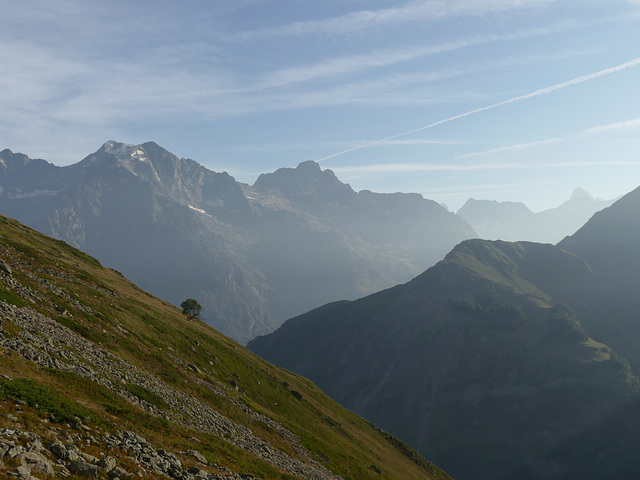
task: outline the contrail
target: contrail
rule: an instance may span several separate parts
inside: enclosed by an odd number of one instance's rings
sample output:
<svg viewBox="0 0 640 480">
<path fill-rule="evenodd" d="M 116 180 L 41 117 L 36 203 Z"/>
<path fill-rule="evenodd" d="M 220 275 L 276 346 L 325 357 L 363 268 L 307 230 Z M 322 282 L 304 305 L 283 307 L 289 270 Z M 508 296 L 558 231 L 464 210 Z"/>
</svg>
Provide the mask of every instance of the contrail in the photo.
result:
<svg viewBox="0 0 640 480">
<path fill-rule="evenodd" d="M 358 150 L 376 145 L 408 135 L 435 127 L 455 120 L 469 116 L 505 105 L 514 103 L 534 97 L 547 94 L 551 92 L 575 85 L 597 78 L 628 69 L 637 66 L 640 62 L 640 58 L 637 58 L 620 65 L 590 74 L 584 75 L 562 83 L 540 89 L 528 94 L 511 98 L 507 100 L 487 106 L 476 109 L 435 122 L 425 126 L 384 138 L 365 144 L 353 147 L 321 158 L 315 161 L 320 162 Z"/>
</svg>

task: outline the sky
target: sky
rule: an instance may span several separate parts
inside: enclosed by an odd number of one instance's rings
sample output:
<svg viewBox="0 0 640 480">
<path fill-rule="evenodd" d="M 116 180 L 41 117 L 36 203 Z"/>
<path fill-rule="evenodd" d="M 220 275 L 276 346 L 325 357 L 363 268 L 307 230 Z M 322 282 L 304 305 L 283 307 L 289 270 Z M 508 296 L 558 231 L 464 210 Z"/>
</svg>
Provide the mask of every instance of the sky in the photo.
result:
<svg viewBox="0 0 640 480">
<path fill-rule="evenodd" d="M 6 148 L 62 166 L 76 163 L 109 140 L 137 144 L 152 140 L 180 157 L 190 158 L 217 172 L 226 171 L 242 182 L 253 184 L 258 175 L 313 159 L 357 190 L 417 192 L 456 211 L 468 198 L 523 202 L 535 212 L 560 205 L 579 186 L 595 197 L 611 199 L 640 186 L 640 0 L 189 0 L 0 0 L 2 23 L 0 37 L 0 150 Z"/>
</svg>

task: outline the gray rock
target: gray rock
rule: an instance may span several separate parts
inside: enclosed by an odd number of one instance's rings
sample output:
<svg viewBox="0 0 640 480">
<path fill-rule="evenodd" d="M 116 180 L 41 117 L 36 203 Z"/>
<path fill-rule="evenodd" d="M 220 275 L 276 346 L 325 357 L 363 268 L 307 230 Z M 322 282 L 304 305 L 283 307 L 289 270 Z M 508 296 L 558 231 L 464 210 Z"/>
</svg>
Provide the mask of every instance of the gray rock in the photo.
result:
<svg viewBox="0 0 640 480">
<path fill-rule="evenodd" d="M 43 455 L 37 452 L 33 451 L 28 451 L 17 456 L 16 458 L 20 461 L 22 465 L 29 468 L 30 472 L 34 472 L 39 473 L 46 475 L 54 475 L 54 470 L 51 464 L 47 458 Z"/>
<path fill-rule="evenodd" d="M 64 444 L 58 439 L 55 439 L 55 440 L 48 444 L 47 447 L 58 459 L 64 459 L 66 454 L 66 448 Z"/>
<path fill-rule="evenodd" d="M 116 459 L 110 456 L 107 456 L 98 461 L 97 465 L 101 468 L 107 473 L 111 472 L 111 471 L 116 467 L 117 463 Z"/>
<path fill-rule="evenodd" d="M 21 454 L 25 452 L 25 449 L 21 446 L 17 445 L 19 446 L 13 446 L 9 448 L 9 449 L 6 453 L 9 457 L 14 458 Z"/>
<path fill-rule="evenodd" d="M 200 368 L 193 364 L 189 363 L 188 362 L 187 367 L 196 373 L 201 374 L 202 372 Z"/>
<path fill-rule="evenodd" d="M 45 449 L 42 443 L 40 438 L 36 438 L 31 440 L 31 441 L 27 443 L 27 449 L 30 451 L 41 452 Z"/>
<path fill-rule="evenodd" d="M 79 460 L 72 460 L 68 465 L 69 471 L 80 476 L 91 478 L 97 478 L 98 476 L 99 468 L 95 465 Z"/>
<path fill-rule="evenodd" d="M 96 457 L 92 455 L 86 453 L 82 453 L 81 451 L 80 456 L 84 461 L 85 461 L 89 463 L 93 463 L 93 464 L 97 463 L 99 459 Z"/>
<path fill-rule="evenodd" d="M 36 478 L 32 476 L 28 466 L 20 465 L 15 470 L 15 475 L 18 479 L 23 480 L 37 480 Z"/>
<path fill-rule="evenodd" d="M 14 446 L 12 442 L 11 443 L 0 439 L 0 459 L 2 459 L 9 450 Z"/>
<path fill-rule="evenodd" d="M 199 462 L 207 466 L 208 462 L 205 457 L 201 453 L 196 450 L 187 450 L 187 452 L 186 453 L 195 459 Z"/>
<path fill-rule="evenodd" d="M 65 465 L 57 464 L 56 463 L 55 467 L 57 470 L 57 477 L 67 477 L 71 475 L 71 472 L 67 469 Z"/>
<path fill-rule="evenodd" d="M 131 476 L 127 471 L 122 468 L 118 466 L 115 466 L 109 473 L 109 478 L 113 480 L 116 478 L 121 478 L 119 479 L 128 478 Z"/>
<path fill-rule="evenodd" d="M 0 259 L 0 270 L 10 275 L 12 274 L 12 270 L 11 268 L 4 260 Z"/>
</svg>

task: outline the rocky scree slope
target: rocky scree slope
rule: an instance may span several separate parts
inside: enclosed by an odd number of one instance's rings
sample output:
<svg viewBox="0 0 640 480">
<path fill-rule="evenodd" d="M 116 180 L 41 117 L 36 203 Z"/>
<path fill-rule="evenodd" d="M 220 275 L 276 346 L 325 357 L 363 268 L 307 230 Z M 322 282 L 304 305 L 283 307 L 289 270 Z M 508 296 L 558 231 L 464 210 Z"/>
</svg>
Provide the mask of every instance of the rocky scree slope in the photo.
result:
<svg viewBox="0 0 640 480">
<path fill-rule="evenodd" d="M 435 203 L 415 194 L 378 194 L 366 191 L 357 192 L 315 162 L 304 162 L 296 168 L 286 168 L 260 176 L 253 186 L 237 183 L 229 174 L 212 172 L 192 160 L 181 159 L 152 142 L 134 146 L 111 141 L 75 165 L 60 167 L 6 150 L 0 152 L 0 213 L 16 219 L 43 233 L 62 239 L 99 259 L 105 265 L 117 269 L 141 287 L 177 305 L 186 297 L 197 297 L 204 308 L 202 317 L 216 328 L 242 342 L 271 331 L 288 318 L 333 300 L 353 299 L 408 280 L 436 262 L 457 243 L 475 234 L 465 221 Z"/>
<path fill-rule="evenodd" d="M 393 478 L 448 478 L 445 474 L 400 442 L 335 404 L 306 380 L 270 365 L 200 321 L 187 322 L 175 307 L 144 292 L 113 270 L 104 269 L 97 261 L 63 242 L 47 238 L 12 220 L 0 216 L 0 399 L 2 411 L 0 418 L 0 471 L 23 478 L 70 475 L 127 478 L 135 473 L 147 478 L 211 479 L 228 478 L 288 479 Z"/>
</svg>

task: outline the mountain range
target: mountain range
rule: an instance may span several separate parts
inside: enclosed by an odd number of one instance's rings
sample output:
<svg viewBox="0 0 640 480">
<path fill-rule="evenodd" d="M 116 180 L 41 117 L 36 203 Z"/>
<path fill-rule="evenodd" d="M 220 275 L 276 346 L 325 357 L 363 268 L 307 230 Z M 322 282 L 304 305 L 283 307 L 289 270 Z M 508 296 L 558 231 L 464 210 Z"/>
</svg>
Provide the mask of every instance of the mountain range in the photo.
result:
<svg viewBox="0 0 640 480">
<path fill-rule="evenodd" d="M 570 198 L 558 207 L 534 213 L 524 204 L 520 202 L 503 202 L 469 199 L 456 213 L 466 220 L 474 229 L 480 238 L 491 240 L 517 241 L 522 240 L 545 243 L 557 243 L 565 237 L 574 233 L 581 227 L 598 211 L 611 205 L 615 200 L 594 199 L 591 195 L 581 188 L 576 188 Z"/>
<path fill-rule="evenodd" d="M 260 176 L 252 186 L 238 182 L 226 173 L 216 173 L 191 160 L 179 158 L 153 142 L 131 145 L 110 141 L 78 163 L 63 167 L 7 150 L 0 152 L 0 212 L 91 254 L 107 266 L 117 269 L 143 288 L 178 306 L 185 298 L 196 298 L 203 306 L 203 316 L 212 326 L 242 342 L 275 329 L 286 319 L 333 300 L 354 299 L 406 281 L 441 259 L 455 244 L 476 234 L 463 219 L 417 194 L 380 194 L 367 191 L 357 192 L 314 162 L 303 162 L 296 168 L 285 168 Z"/>
<path fill-rule="evenodd" d="M 640 462 L 633 447 L 640 441 L 640 380 L 640 296 L 640 187 L 596 214 L 582 228 L 556 245 L 471 239 L 460 243 L 441 261 L 411 281 L 357 300 L 331 303 L 285 322 L 276 332 L 255 339 L 247 346 L 264 358 L 311 379 L 338 402 L 401 438 L 460 480 L 635 478 L 640 474 Z"/>
<path fill-rule="evenodd" d="M 335 403 L 309 381 L 266 362 L 199 320 L 189 320 L 179 309 L 139 288 L 114 270 L 102 267 L 98 261 L 64 242 L 47 237 L 11 219 L 0 217 L 0 477 L 30 480 L 49 478 L 224 480 L 342 480 L 346 479 L 447 480 L 451 477 L 397 439 Z"/>
</svg>

